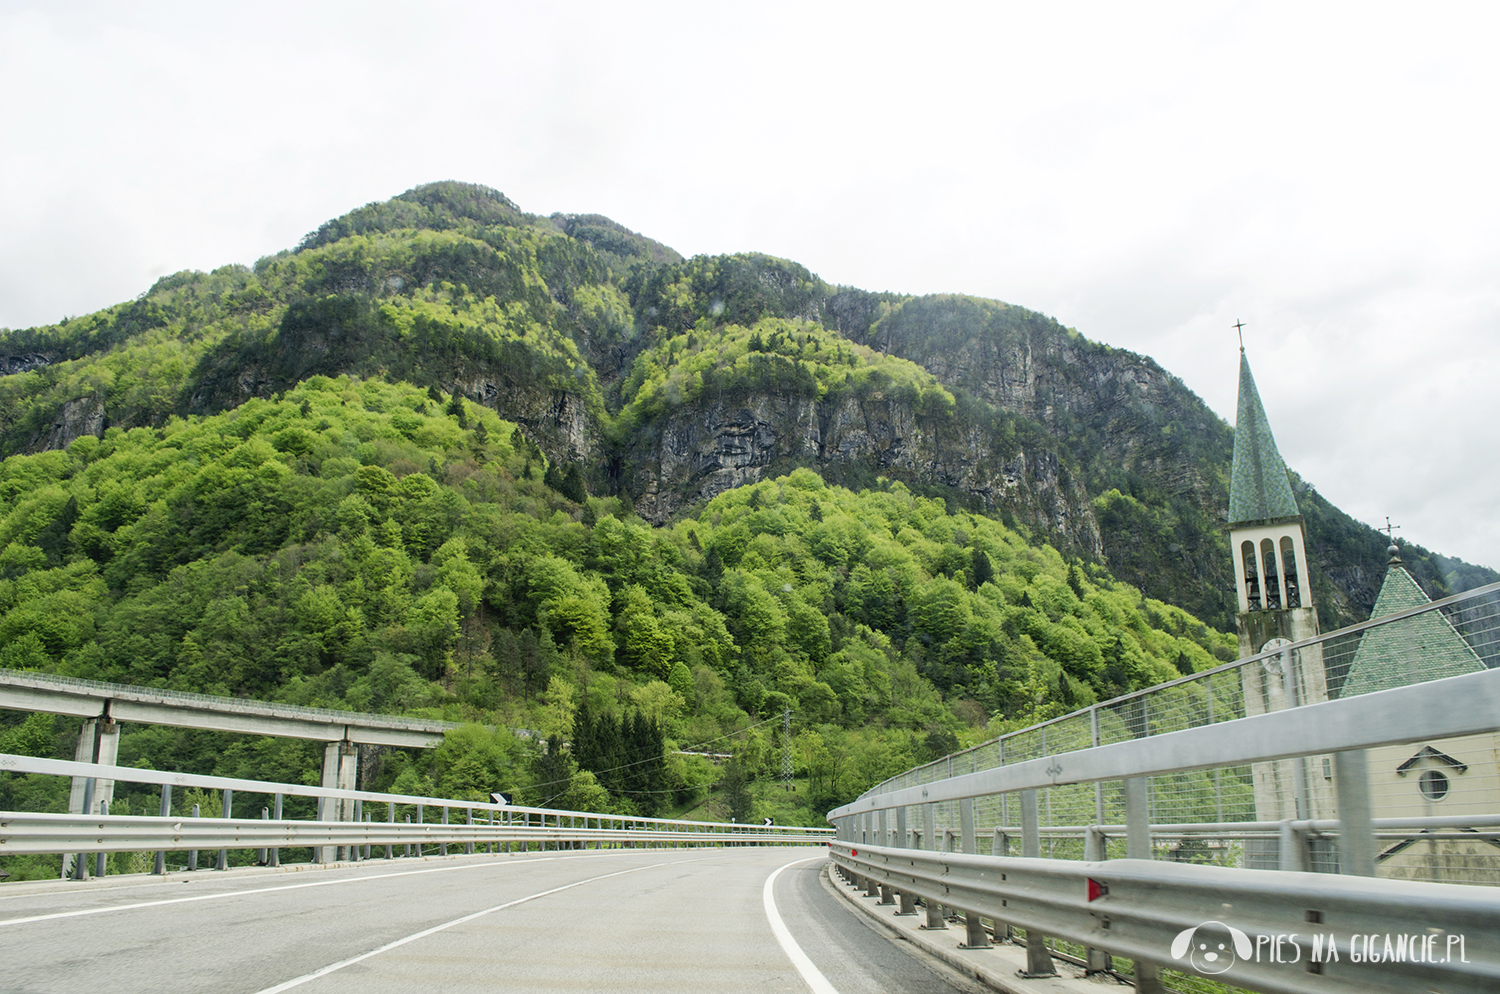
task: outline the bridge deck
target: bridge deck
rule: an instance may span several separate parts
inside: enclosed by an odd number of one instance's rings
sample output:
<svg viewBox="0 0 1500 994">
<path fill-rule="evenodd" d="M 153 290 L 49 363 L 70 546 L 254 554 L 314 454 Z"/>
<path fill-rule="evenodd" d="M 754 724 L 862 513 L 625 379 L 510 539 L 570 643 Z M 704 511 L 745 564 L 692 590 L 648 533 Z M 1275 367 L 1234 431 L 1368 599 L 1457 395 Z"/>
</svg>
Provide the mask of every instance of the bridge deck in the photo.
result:
<svg viewBox="0 0 1500 994">
<path fill-rule="evenodd" d="M 92 718 L 108 715 L 112 720 L 322 741 L 423 748 L 439 745 L 445 732 L 456 727 L 456 723 L 426 719 L 348 712 L 130 686 L 32 672 L 0 669 L 0 708 Z"/>
</svg>

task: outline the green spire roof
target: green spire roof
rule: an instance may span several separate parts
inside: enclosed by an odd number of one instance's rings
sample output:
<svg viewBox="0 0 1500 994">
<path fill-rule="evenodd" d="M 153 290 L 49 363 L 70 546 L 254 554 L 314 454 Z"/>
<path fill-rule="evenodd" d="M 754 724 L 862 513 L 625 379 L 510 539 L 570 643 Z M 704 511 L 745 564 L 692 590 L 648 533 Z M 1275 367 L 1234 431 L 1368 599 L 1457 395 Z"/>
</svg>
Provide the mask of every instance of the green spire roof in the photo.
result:
<svg viewBox="0 0 1500 994">
<path fill-rule="evenodd" d="M 1433 610 L 1401 621 L 1368 629 L 1363 633 L 1340 693 L 1342 698 L 1485 670 L 1483 663 L 1440 611 Z M 1430 600 L 1393 554 L 1392 562 L 1370 617 L 1378 618 L 1428 604 Z"/>
<path fill-rule="evenodd" d="M 1299 512 L 1291 490 L 1285 466 L 1276 447 L 1247 359 L 1242 349 L 1230 492 L 1229 521 L 1231 525 L 1242 522 L 1297 516 Z"/>
</svg>

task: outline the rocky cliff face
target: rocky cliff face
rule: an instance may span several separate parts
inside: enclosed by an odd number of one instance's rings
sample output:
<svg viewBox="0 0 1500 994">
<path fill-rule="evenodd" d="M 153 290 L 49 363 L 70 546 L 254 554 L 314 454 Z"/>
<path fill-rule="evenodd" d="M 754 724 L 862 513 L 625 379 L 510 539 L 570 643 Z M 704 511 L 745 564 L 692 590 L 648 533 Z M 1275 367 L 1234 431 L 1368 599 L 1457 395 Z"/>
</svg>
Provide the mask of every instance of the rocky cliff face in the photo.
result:
<svg viewBox="0 0 1500 994">
<path fill-rule="evenodd" d="M 488 375 L 471 373 L 462 376 L 447 389 L 461 391 L 466 397 L 493 409 L 503 418 L 520 424 L 527 434 L 553 461 L 593 463 L 603 458 L 603 437 L 598 419 L 591 414 L 581 395 L 521 382 L 492 372 Z"/>
<path fill-rule="evenodd" d="M 104 403 L 96 394 L 89 394 L 65 403 L 49 427 L 34 438 L 26 448 L 27 452 L 39 452 L 65 448 L 78 438 L 85 435 L 102 436 L 108 424 Z"/>
<path fill-rule="evenodd" d="M 885 476 L 921 485 L 956 490 L 987 510 L 1007 511 L 1093 558 L 1102 554 L 1102 543 L 1086 490 L 1065 469 L 1055 453 L 1043 448 L 997 451 L 997 439 L 963 419 L 919 417 L 909 406 L 892 400 L 847 396 L 822 403 L 806 398 L 760 394 L 734 404 L 716 403 L 679 409 L 651 428 L 649 443 L 632 451 L 636 511 L 654 523 L 732 488 L 780 474 L 797 465 L 812 466 L 834 479 Z"/>
<path fill-rule="evenodd" d="M 52 356 L 36 353 L 23 353 L 19 354 L 0 355 L 0 375 L 9 375 L 39 369 L 51 365 L 54 360 Z"/>
<path fill-rule="evenodd" d="M 1106 463 L 1116 470 L 1142 473 L 1170 493 L 1191 494 L 1206 507 L 1227 506 L 1227 493 L 1215 467 L 1182 455 L 1200 453 L 1228 459 L 1232 451 L 1232 431 L 1177 379 L 1148 358 L 1093 342 L 1043 316 L 994 301 L 941 296 L 908 300 L 855 339 L 920 364 L 944 384 L 967 391 L 1001 409 L 1031 418 L 1057 433 L 1083 465 Z"/>
<path fill-rule="evenodd" d="M 1118 576 L 1158 598 L 1177 603 L 1220 626 L 1232 624 L 1232 609 L 1222 593 L 1232 584 L 1222 527 L 1227 510 L 1227 472 L 1232 452 L 1232 430 L 1180 382 L 1147 357 L 1097 344 L 1041 315 L 994 301 L 944 295 L 910 299 L 888 306 L 861 332 L 856 321 L 850 337 L 879 350 L 918 363 L 943 384 L 1038 425 L 1050 444 L 1073 465 L 1079 488 L 1095 501 L 1086 511 L 1093 533 L 1101 533 L 1100 514 L 1106 516 L 1098 554 Z M 1105 507 L 1098 502 L 1114 490 L 1129 498 Z M 1077 551 L 1088 556 L 1090 546 L 1081 544 Z"/>
</svg>

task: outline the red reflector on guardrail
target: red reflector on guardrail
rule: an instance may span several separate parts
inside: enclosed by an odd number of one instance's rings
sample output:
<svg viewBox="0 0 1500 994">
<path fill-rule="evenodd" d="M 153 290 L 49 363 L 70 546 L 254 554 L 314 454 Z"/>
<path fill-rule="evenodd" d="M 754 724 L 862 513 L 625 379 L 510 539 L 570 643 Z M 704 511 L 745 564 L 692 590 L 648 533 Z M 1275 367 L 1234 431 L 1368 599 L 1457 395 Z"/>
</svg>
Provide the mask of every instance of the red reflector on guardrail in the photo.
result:
<svg viewBox="0 0 1500 994">
<path fill-rule="evenodd" d="M 1091 878 L 1087 879 L 1087 901 L 1091 902 L 1098 898 L 1108 894 L 1109 890 L 1107 885 Z"/>
<path fill-rule="evenodd" d="M 858 851 L 853 849 L 851 849 L 851 856 L 856 856 L 858 855 Z"/>
</svg>

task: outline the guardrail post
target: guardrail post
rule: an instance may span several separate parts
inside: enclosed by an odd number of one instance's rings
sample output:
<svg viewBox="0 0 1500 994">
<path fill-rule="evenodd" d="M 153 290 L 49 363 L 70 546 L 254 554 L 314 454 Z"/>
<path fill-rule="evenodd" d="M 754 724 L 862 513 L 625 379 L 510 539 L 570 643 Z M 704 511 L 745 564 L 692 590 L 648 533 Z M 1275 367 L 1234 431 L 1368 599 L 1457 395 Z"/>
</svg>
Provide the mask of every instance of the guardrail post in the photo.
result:
<svg viewBox="0 0 1500 994">
<path fill-rule="evenodd" d="M 404 854 L 407 858 L 412 856 L 412 847 L 409 842 L 405 844 L 405 850 Z M 405 815 L 405 824 L 409 826 L 412 822 L 412 818 L 409 813 Z"/>
<path fill-rule="evenodd" d="M 358 823 L 367 823 L 369 819 L 364 813 L 362 800 L 356 799 L 354 803 L 354 820 Z M 367 842 L 362 851 L 358 845 L 351 847 L 351 857 L 356 860 L 362 859 L 369 860 L 369 846 Z M 366 837 L 368 840 L 368 834 L 366 830 Z"/>
<path fill-rule="evenodd" d="M 314 846 L 311 850 L 312 862 L 320 864 L 327 862 L 326 847 L 320 846 Z M 321 823 L 325 821 L 327 799 L 319 796 L 316 800 L 316 820 Z"/>
<path fill-rule="evenodd" d="M 442 819 L 441 824 L 445 826 L 449 825 L 449 807 L 445 803 L 442 808 Z M 439 856 L 447 857 L 447 852 L 446 831 L 443 837 L 444 841 L 440 842 L 439 847 Z"/>
<path fill-rule="evenodd" d="M 1086 829 L 1084 841 L 1084 862 L 1099 862 L 1107 859 L 1107 838 L 1104 832 L 1095 825 Z M 1107 951 L 1091 947 L 1086 947 L 1085 976 L 1108 972 L 1112 970 L 1112 957 Z"/>
<path fill-rule="evenodd" d="M 896 846 L 903 848 L 912 848 L 912 842 L 908 830 L 906 806 L 895 809 L 895 834 L 897 839 Z"/>
<path fill-rule="evenodd" d="M 425 814 L 424 805 L 418 804 L 416 807 L 416 823 L 420 826 L 425 826 Z M 423 856 L 422 836 L 419 835 L 415 853 L 419 857 Z"/>
<path fill-rule="evenodd" d="M 198 850 L 193 849 L 188 852 L 188 861 L 187 870 L 194 871 L 198 868 Z M 192 808 L 191 817 L 196 818 L 200 818 L 200 804 L 194 804 Z"/>
<path fill-rule="evenodd" d="M 977 854 L 974 802 L 974 798 L 964 798 L 959 801 L 961 843 L 963 853 Z M 964 915 L 966 931 L 966 941 L 959 946 L 963 949 L 986 949 L 993 948 L 988 935 L 984 930 L 980 916 L 975 911 L 965 910 Z"/>
<path fill-rule="evenodd" d="M 171 784 L 164 784 L 161 788 L 161 795 L 159 807 L 159 817 L 169 818 L 171 814 Z M 166 850 L 159 850 L 156 854 L 153 872 L 156 875 L 166 875 Z"/>
<path fill-rule="evenodd" d="M 101 852 L 96 855 L 95 866 L 95 875 L 101 878 L 105 876 L 107 864 L 106 853 Z M 108 816 L 110 803 L 108 800 L 101 800 L 100 805 L 100 816 Z"/>
<path fill-rule="evenodd" d="M 276 793 L 273 798 L 273 817 L 275 821 L 279 822 L 283 820 L 283 795 L 280 793 Z M 277 868 L 280 864 L 278 847 L 271 847 L 269 854 L 270 865 Z"/>
<path fill-rule="evenodd" d="M 465 843 L 465 855 L 473 855 L 475 851 L 475 846 L 471 836 L 471 840 Z M 472 827 L 474 824 L 474 812 L 472 807 L 467 809 L 467 817 L 466 819 L 467 825 Z"/>
<path fill-rule="evenodd" d="M 226 819 L 232 818 L 233 790 L 225 788 L 222 793 L 222 817 Z M 219 850 L 216 869 L 223 871 L 228 869 L 227 855 L 228 848 Z"/>
<path fill-rule="evenodd" d="M 935 803 L 930 802 L 922 805 L 924 823 L 923 846 L 933 851 L 939 851 L 939 845 L 936 833 L 936 820 Z M 942 906 L 938 903 L 924 898 L 924 906 L 926 913 L 926 922 L 920 928 L 935 930 L 947 929 Z"/>
<path fill-rule="evenodd" d="M 1367 754 L 1363 749 L 1336 753 L 1334 757 L 1335 786 L 1340 824 L 1339 835 L 1340 873 L 1372 877 L 1375 873 L 1375 841 L 1371 811 L 1367 765 Z"/>
<path fill-rule="evenodd" d="M 268 864 L 268 848 L 263 847 L 258 850 L 257 861 L 259 865 L 264 866 Z M 270 813 L 268 807 L 263 806 L 261 817 L 263 821 L 270 819 Z"/>
<path fill-rule="evenodd" d="M 992 856 L 1005 857 L 1009 856 L 1010 835 L 998 827 L 994 827 L 992 834 Z M 1001 943 L 1013 940 L 1012 925 L 995 919 L 992 928 L 994 942 Z M 1004 812 L 1004 808 L 1002 804 L 1002 817 Z"/>
<path fill-rule="evenodd" d="M 93 800 L 95 787 L 95 778 L 85 778 L 82 795 L 82 813 L 88 815 L 92 813 Z M 73 879 L 79 881 L 86 881 L 89 875 L 86 854 L 80 852 L 75 855 L 73 873 Z"/>
<path fill-rule="evenodd" d="M 1308 866 L 1307 834 L 1304 830 L 1297 828 L 1291 819 L 1281 821 L 1279 828 L 1280 849 L 1279 870 L 1297 872 L 1306 870 Z"/>
<path fill-rule="evenodd" d="M 1036 790 L 1020 791 L 1021 809 L 1022 858 L 1040 858 L 1040 835 L 1039 816 Z M 1029 927 L 1026 931 L 1027 965 L 1021 976 L 1028 978 L 1048 977 L 1057 975 L 1044 935 Z"/>
<path fill-rule="evenodd" d="M 887 809 L 882 808 L 876 813 L 877 821 L 877 836 L 879 840 L 877 844 L 883 847 L 890 847 L 891 843 L 890 835 L 888 829 Z"/>
<path fill-rule="evenodd" d="M 388 824 L 395 824 L 395 806 L 394 802 L 388 802 Z M 392 845 L 388 844 L 385 847 L 385 858 L 390 859 L 394 858 Z"/>
<path fill-rule="evenodd" d="M 1136 777 L 1123 780 L 1125 794 L 1127 858 L 1138 859 L 1152 859 L 1152 852 L 1148 797 L 1148 786 L 1146 778 Z"/>
<path fill-rule="evenodd" d="M 1152 851 L 1149 806 L 1148 781 L 1143 776 L 1124 780 L 1126 813 L 1127 858 L 1149 860 L 1153 858 Z M 1165 989 L 1160 978 L 1160 968 L 1158 964 L 1137 959 L 1134 963 L 1134 978 L 1138 994 L 1164 994 Z"/>
<path fill-rule="evenodd" d="M 920 928 L 931 930 L 946 930 L 948 926 L 946 919 L 947 909 L 941 904 L 935 901 L 923 898 L 926 911 L 926 921 Z M 935 846 L 933 851 L 952 851 L 953 832 L 946 829 L 943 832 L 943 840 L 941 847 Z M 935 826 L 935 811 L 931 816 Z"/>
<path fill-rule="evenodd" d="M 977 853 L 974 804 L 974 798 L 965 798 L 959 801 L 962 851 L 971 854 Z"/>
</svg>

